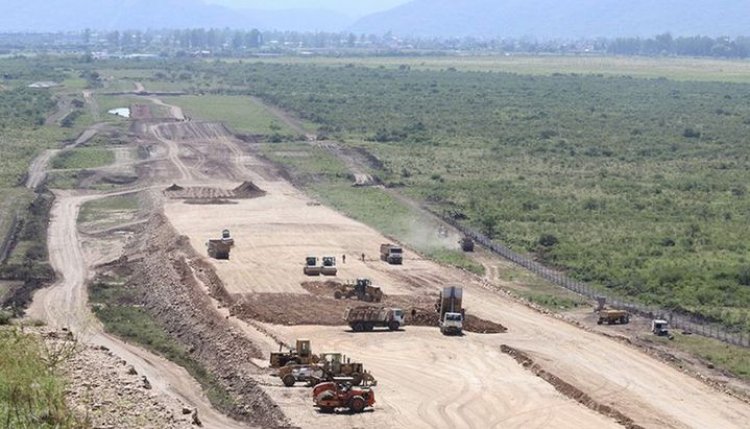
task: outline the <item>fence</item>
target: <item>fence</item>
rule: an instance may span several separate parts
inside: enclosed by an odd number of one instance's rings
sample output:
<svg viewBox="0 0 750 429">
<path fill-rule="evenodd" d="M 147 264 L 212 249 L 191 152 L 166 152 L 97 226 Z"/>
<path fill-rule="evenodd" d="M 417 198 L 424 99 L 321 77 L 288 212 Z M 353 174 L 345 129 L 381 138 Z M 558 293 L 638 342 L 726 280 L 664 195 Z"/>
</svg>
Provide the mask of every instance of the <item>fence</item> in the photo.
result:
<svg viewBox="0 0 750 429">
<path fill-rule="evenodd" d="M 750 348 L 750 336 L 746 333 L 737 333 L 731 332 L 722 327 L 707 322 L 696 316 L 683 314 L 672 311 L 626 301 L 616 297 L 608 296 L 600 290 L 595 289 L 587 284 L 576 281 L 557 271 L 550 269 L 539 263 L 511 250 L 506 246 L 494 242 L 484 235 L 463 225 L 452 217 L 437 213 L 428 208 L 426 209 L 466 235 L 502 257 L 533 272 L 548 281 L 589 298 L 605 297 L 607 302 L 617 308 L 625 309 L 632 313 L 651 319 L 663 319 L 669 321 L 672 327 L 715 339 L 738 346 Z"/>
</svg>

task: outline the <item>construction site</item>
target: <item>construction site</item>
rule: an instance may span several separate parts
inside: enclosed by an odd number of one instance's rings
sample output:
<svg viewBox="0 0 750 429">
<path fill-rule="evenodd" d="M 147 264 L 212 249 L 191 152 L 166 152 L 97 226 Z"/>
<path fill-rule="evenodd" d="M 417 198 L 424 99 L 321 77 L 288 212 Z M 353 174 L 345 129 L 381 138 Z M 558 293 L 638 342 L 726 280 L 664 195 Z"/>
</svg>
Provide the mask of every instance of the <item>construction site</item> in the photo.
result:
<svg viewBox="0 0 750 429">
<path fill-rule="evenodd" d="M 652 323 L 615 309 L 594 313 L 595 302 L 580 321 L 556 316 L 508 292 L 499 273 L 508 263 L 437 220 L 437 227 L 487 268 L 486 277 L 436 263 L 415 250 L 320 203 L 290 183 L 285 172 L 259 155 L 257 143 L 237 138 L 224 124 L 186 119 L 179 108 L 147 99 L 133 111 L 125 137 L 144 158 L 117 163 L 107 171 L 138 178 L 115 191 L 56 191 L 49 232 L 50 256 L 60 280 L 35 294 L 28 314 L 109 350 L 149 379 L 154 392 L 195 410 L 205 428 L 327 428 L 743 428 L 750 422 L 750 394 L 735 382 L 721 382 L 721 375 L 705 376 L 630 343 L 623 329 Z M 218 412 L 199 387 L 181 368 L 141 348 L 104 332 L 94 317 L 86 296 L 89 284 L 114 279 L 139 298 L 132 304 L 144 309 L 200 362 L 232 397 L 231 404 Z M 111 218 L 105 229 L 77 224 L 79 210 L 88 202 L 120 195 L 135 195 L 140 203 L 136 214 Z M 656 335 L 666 328 L 653 326 Z"/>
</svg>

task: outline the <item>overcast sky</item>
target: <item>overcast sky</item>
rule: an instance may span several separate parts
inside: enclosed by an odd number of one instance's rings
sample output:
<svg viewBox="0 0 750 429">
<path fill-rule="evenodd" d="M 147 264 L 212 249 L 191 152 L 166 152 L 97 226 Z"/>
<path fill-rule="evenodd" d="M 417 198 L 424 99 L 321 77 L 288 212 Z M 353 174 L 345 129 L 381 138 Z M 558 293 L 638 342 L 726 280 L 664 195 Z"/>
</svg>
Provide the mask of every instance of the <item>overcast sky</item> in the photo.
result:
<svg viewBox="0 0 750 429">
<path fill-rule="evenodd" d="M 389 9 L 400 4 L 406 3 L 410 0 L 204 0 L 205 2 L 235 7 L 241 7 L 259 9 L 278 9 L 301 8 L 327 9 L 354 17 L 364 16 L 371 13 Z"/>
</svg>

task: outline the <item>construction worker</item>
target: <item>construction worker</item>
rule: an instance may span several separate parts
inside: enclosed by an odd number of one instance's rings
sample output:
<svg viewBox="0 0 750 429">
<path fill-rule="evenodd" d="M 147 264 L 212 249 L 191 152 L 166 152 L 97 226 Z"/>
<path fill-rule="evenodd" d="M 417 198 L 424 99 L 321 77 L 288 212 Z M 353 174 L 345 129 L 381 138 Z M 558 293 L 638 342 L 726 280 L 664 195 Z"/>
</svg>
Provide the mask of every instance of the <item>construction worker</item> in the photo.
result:
<svg viewBox="0 0 750 429">
<path fill-rule="evenodd" d="M 365 259 L 365 255 L 363 252 L 361 255 L 361 259 L 364 263 Z"/>
<path fill-rule="evenodd" d="M 346 256 L 344 253 L 342 256 L 342 263 L 345 264 L 346 262 Z"/>
</svg>

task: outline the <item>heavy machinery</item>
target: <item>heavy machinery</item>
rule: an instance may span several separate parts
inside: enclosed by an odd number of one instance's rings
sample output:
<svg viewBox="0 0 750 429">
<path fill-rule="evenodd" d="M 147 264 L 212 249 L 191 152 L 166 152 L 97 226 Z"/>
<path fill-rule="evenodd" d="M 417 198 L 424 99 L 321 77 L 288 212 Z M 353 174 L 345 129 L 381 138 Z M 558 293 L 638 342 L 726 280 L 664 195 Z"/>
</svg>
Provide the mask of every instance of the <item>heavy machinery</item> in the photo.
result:
<svg viewBox="0 0 750 429">
<path fill-rule="evenodd" d="M 362 412 L 365 408 L 374 406 L 375 400 L 374 391 L 368 387 L 355 387 L 345 382 L 333 381 L 317 384 L 313 389 L 312 395 L 315 407 L 324 413 L 332 413 L 338 408 L 345 408 L 355 413 Z"/>
<path fill-rule="evenodd" d="M 281 346 L 279 352 L 275 353 L 271 353 L 270 360 L 270 366 L 273 368 L 277 368 L 289 365 L 293 365 L 317 363 L 319 359 L 318 356 L 313 355 L 311 348 L 310 341 L 305 339 L 297 339 L 295 349 L 285 352 L 281 351 Z"/>
<path fill-rule="evenodd" d="M 327 276 L 335 276 L 337 273 L 336 258 L 331 256 L 324 256 L 322 259 L 322 265 L 320 269 L 320 273 Z"/>
<path fill-rule="evenodd" d="M 461 247 L 464 252 L 473 252 L 474 250 L 474 240 L 470 237 L 466 236 L 459 240 L 459 243 Z"/>
<path fill-rule="evenodd" d="M 444 287 L 440 294 L 438 301 L 436 304 L 436 309 L 439 313 L 439 325 L 441 333 L 445 335 L 461 335 L 463 330 L 464 310 L 462 307 L 462 297 L 463 291 L 460 286 Z"/>
<path fill-rule="evenodd" d="M 304 382 L 313 385 L 326 380 L 330 381 L 336 378 L 347 377 L 348 381 L 353 385 L 360 385 L 363 383 L 370 385 L 376 385 L 377 381 L 370 373 L 364 370 L 362 363 L 352 363 L 350 359 L 346 359 L 341 353 L 323 353 L 316 357 L 316 363 L 296 365 L 288 365 L 280 367 L 277 373 L 286 387 L 292 387 L 297 382 Z"/>
<path fill-rule="evenodd" d="M 321 268 L 318 264 L 318 258 L 314 256 L 307 256 L 305 262 L 303 270 L 303 274 L 308 275 L 317 276 L 321 274 Z"/>
<path fill-rule="evenodd" d="M 660 319 L 652 320 L 652 330 L 651 328 L 652 333 L 658 336 L 665 336 L 669 337 L 668 321 Z"/>
<path fill-rule="evenodd" d="M 361 301 L 370 302 L 379 302 L 382 300 L 383 296 L 382 290 L 378 287 L 372 286 L 371 280 L 366 278 L 358 278 L 355 283 L 349 282 L 340 285 L 334 293 L 334 298 L 339 299 L 343 298 L 350 299 L 354 297 Z"/>
<path fill-rule="evenodd" d="M 630 314 L 624 310 L 608 309 L 604 309 L 599 311 L 599 316 L 597 324 L 602 325 L 600 324 L 606 323 L 609 325 L 618 323 L 621 324 L 625 324 L 629 323 Z"/>
<path fill-rule="evenodd" d="M 404 313 L 402 309 L 381 307 L 359 306 L 361 307 L 348 308 L 345 313 L 345 320 L 355 332 L 371 331 L 376 327 L 385 327 L 392 331 L 399 330 L 404 324 Z"/>
<path fill-rule="evenodd" d="M 381 244 L 380 249 L 380 259 L 389 263 L 390 264 L 403 264 L 403 251 L 401 247 L 388 243 L 385 244 Z"/>
<path fill-rule="evenodd" d="M 218 239 L 211 239 L 206 243 L 209 257 L 221 260 L 228 260 L 229 258 L 231 248 L 234 246 L 234 239 L 230 235 L 230 231 L 226 229 L 222 231 L 222 238 Z"/>
</svg>

